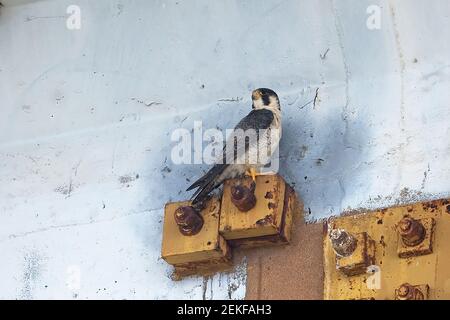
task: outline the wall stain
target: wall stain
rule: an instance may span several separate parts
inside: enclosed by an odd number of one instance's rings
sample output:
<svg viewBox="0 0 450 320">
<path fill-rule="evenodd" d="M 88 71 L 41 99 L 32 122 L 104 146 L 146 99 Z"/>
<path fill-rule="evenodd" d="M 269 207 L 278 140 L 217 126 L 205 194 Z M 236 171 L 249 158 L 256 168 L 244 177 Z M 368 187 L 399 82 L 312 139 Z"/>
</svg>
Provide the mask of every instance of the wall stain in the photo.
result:
<svg viewBox="0 0 450 320">
<path fill-rule="evenodd" d="M 128 174 L 126 175 L 120 176 L 118 179 L 121 184 L 123 185 L 127 185 L 131 182 L 135 181 L 135 180 L 139 179 L 139 174 Z"/>
</svg>

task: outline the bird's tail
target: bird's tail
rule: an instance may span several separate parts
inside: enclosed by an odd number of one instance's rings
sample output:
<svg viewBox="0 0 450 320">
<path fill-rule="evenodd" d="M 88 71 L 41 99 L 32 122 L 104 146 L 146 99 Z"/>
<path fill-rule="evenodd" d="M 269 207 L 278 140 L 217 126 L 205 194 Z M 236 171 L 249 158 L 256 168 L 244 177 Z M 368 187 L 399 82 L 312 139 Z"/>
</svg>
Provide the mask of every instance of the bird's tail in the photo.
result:
<svg viewBox="0 0 450 320">
<path fill-rule="evenodd" d="M 211 192 L 221 184 L 218 179 L 223 172 L 227 166 L 227 164 L 216 164 L 202 177 L 193 183 L 187 190 L 188 191 L 198 187 L 198 188 L 193 195 L 191 200 L 193 197 L 192 204 L 196 204 L 206 199 L 210 192 Z"/>
</svg>

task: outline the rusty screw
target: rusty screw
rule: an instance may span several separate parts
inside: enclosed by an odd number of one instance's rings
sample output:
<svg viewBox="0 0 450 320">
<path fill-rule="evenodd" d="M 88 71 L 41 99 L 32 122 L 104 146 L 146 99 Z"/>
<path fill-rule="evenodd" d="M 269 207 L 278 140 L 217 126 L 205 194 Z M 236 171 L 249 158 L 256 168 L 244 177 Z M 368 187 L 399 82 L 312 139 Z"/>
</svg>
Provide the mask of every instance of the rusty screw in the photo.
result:
<svg viewBox="0 0 450 320">
<path fill-rule="evenodd" d="M 174 217 L 175 221 L 178 226 L 181 233 L 186 236 L 191 236 L 197 234 L 201 229 L 204 223 L 203 217 L 191 206 L 181 206 L 174 212 Z"/>
<path fill-rule="evenodd" d="M 398 223 L 397 228 L 403 242 L 407 246 L 415 246 L 419 244 L 424 240 L 426 231 L 423 225 L 419 221 L 409 217 L 405 217 Z"/>
<path fill-rule="evenodd" d="M 424 295 L 421 291 L 421 290 L 416 287 L 411 285 L 408 283 L 404 283 L 399 287 L 397 291 L 397 295 L 400 300 L 424 300 Z"/>
<path fill-rule="evenodd" d="M 355 250 L 357 245 L 357 241 L 355 237 L 349 233 L 342 229 L 334 229 L 330 231 L 329 236 L 333 248 L 336 254 L 340 257 L 346 257 L 351 255 Z"/>
<path fill-rule="evenodd" d="M 231 191 L 231 200 L 233 204 L 237 207 L 239 211 L 244 212 L 248 211 L 253 208 L 256 204 L 256 198 L 254 193 L 256 186 L 255 182 L 251 183 L 250 187 L 239 185 L 232 186 Z"/>
</svg>

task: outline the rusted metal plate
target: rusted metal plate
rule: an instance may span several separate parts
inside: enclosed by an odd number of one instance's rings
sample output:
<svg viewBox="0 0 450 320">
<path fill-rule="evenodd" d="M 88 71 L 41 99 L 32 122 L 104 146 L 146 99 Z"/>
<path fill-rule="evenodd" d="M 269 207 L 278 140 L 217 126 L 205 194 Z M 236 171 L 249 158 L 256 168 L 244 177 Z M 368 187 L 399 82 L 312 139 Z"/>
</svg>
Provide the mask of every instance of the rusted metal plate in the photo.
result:
<svg viewBox="0 0 450 320">
<path fill-rule="evenodd" d="M 181 233 L 178 226 L 175 221 L 174 216 L 175 211 L 181 206 L 186 206 L 190 204 L 190 201 L 168 203 L 165 207 L 162 248 L 162 258 L 171 265 L 183 264 L 202 261 L 216 259 L 221 259 L 229 255 L 229 249 L 226 243 L 218 233 L 219 221 L 220 199 L 216 197 L 212 197 L 206 204 L 205 209 L 201 211 L 201 216 L 203 217 L 204 223 L 200 231 L 196 235 L 186 236 Z"/>
<path fill-rule="evenodd" d="M 385 209 L 367 213 L 330 219 L 324 233 L 324 299 L 397 299 L 396 293 L 402 284 L 406 283 L 423 288 L 426 294 L 423 298 L 438 299 L 450 299 L 450 243 L 447 238 L 450 231 L 450 200 L 437 200 L 429 202 Z M 336 257 L 328 237 L 328 229 L 341 228 L 353 234 L 365 232 L 375 241 L 375 263 L 369 267 L 367 273 L 349 277 L 336 268 Z M 425 227 L 426 233 L 423 242 L 416 247 L 416 254 L 405 258 L 400 257 L 399 254 L 403 248 L 402 239 L 398 231 L 398 224 L 405 216 L 421 221 Z M 409 247 L 409 251 L 414 251 L 413 247 Z"/>
<path fill-rule="evenodd" d="M 251 178 L 239 179 L 232 179 L 225 182 L 222 201 L 221 215 L 219 233 L 227 240 L 257 237 L 278 234 L 281 227 L 285 190 L 285 181 L 278 175 L 265 175 L 256 177 L 256 186 L 255 190 L 256 204 L 253 208 L 246 212 L 242 212 L 231 202 L 231 186 L 241 183 L 249 188 L 252 182 Z"/>
</svg>

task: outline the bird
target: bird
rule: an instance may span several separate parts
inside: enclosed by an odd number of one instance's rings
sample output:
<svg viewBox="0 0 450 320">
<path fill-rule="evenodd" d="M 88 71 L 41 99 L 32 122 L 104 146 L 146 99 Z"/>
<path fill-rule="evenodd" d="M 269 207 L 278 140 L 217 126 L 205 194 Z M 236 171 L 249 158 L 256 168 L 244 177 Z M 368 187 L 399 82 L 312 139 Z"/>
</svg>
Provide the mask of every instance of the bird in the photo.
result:
<svg viewBox="0 0 450 320">
<path fill-rule="evenodd" d="M 258 88 L 253 91 L 251 96 L 252 100 L 252 110 L 248 115 L 241 119 L 235 127 L 231 136 L 227 141 L 223 149 L 221 161 L 216 161 L 212 168 L 204 175 L 187 188 L 186 192 L 196 188 L 197 189 L 191 198 L 193 205 L 199 205 L 209 198 L 210 193 L 224 183 L 225 180 L 245 176 L 251 176 L 254 183 L 261 168 L 271 162 L 271 156 L 278 146 L 281 138 L 282 129 L 281 118 L 281 108 L 278 96 L 273 90 L 266 88 Z M 245 140 L 245 143 L 239 143 L 234 135 L 240 128 L 244 131 L 251 129 L 256 130 L 256 141 L 251 139 Z M 251 161 L 251 159 L 257 159 L 257 161 Z M 265 136 L 264 140 L 261 131 Z"/>
</svg>

